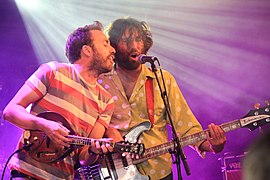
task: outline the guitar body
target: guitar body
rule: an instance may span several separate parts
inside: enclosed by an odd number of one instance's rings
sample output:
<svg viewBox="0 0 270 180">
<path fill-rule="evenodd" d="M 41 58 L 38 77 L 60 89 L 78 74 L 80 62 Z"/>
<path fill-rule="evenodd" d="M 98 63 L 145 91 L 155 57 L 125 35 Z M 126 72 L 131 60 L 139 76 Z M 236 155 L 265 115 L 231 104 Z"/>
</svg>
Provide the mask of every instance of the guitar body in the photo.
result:
<svg viewBox="0 0 270 180">
<path fill-rule="evenodd" d="M 29 150 L 29 155 L 34 159 L 40 162 L 51 163 L 52 163 L 64 158 L 73 151 L 80 146 L 71 145 L 69 148 L 65 148 L 63 149 L 56 146 L 47 136 L 44 132 L 36 130 L 26 130 L 24 133 L 25 144 L 28 144 L 33 143 Z M 70 134 L 74 136 L 75 133 L 71 128 L 66 119 L 59 114 L 54 112 L 44 112 L 39 114 L 36 116 L 40 117 L 57 122 L 61 124 L 70 130 Z"/>
<path fill-rule="evenodd" d="M 106 179 L 107 180 L 149 180 L 149 177 L 144 175 L 140 174 L 136 166 L 136 165 L 133 164 L 132 159 L 129 154 L 130 153 L 111 153 L 101 158 L 99 158 L 98 163 L 94 165 L 81 167 L 76 171 L 75 178 L 77 180 L 83 180 L 87 179 L 102 180 Z M 131 130 L 125 137 L 128 141 L 130 143 L 136 143 L 139 136 L 142 132 L 150 129 L 151 127 L 151 123 L 149 122 L 143 122 Z"/>
<path fill-rule="evenodd" d="M 75 173 L 75 177 L 74 180 L 90 180 L 88 179 L 95 180 L 145 180 L 149 180 L 148 176 L 141 175 L 137 169 L 136 165 L 131 164 L 127 166 L 123 166 L 122 164 L 123 162 L 123 158 L 120 153 L 112 153 L 114 154 L 109 154 L 99 159 L 99 160 L 96 164 L 89 166 L 84 166 L 77 169 Z M 126 157 L 124 158 L 128 161 L 132 161 L 130 157 Z M 127 153 L 124 154 L 128 155 Z"/>
<path fill-rule="evenodd" d="M 60 148 L 49 139 L 45 133 L 37 130 L 26 130 L 24 133 L 24 143 L 29 146 L 28 152 L 31 157 L 36 160 L 40 162 L 49 163 L 53 163 L 64 158 L 76 149 L 81 147 L 84 145 L 91 145 L 91 141 L 97 141 L 101 144 L 108 144 L 107 140 L 99 139 L 95 139 L 77 136 L 70 126 L 66 119 L 59 114 L 54 112 L 45 112 L 37 115 L 37 116 L 53 121 L 57 122 L 61 124 L 71 131 L 67 137 L 71 139 L 70 146 L 69 148 L 65 147 L 64 149 Z M 139 143 L 131 143 L 122 141 L 117 143 L 111 142 L 108 143 L 113 147 L 113 152 L 128 152 L 133 154 L 137 154 L 141 155 L 144 151 L 144 145 Z"/>
<path fill-rule="evenodd" d="M 132 160 L 128 153 L 123 153 L 125 154 L 124 158 L 122 154 L 118 153 L 114 153 L 106 156 L 106 157 L 99 160 L 101 171 L 101 179 L 121 180 L 149 180 L 149 177 L 141 174 L 140 173 L 137 168 L 132 162 Z M 126 165 L 122 165 L 125 164 L 126 162 Z"/>
</svg>

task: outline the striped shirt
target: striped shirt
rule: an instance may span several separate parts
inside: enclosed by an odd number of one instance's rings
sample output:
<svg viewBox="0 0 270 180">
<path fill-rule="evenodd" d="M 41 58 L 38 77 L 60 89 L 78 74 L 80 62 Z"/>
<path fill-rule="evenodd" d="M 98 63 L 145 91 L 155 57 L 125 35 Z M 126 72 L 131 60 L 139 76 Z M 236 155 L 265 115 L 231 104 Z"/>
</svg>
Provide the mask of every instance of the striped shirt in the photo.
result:
<svg viewBox="0 0 270 180">
<path fill-rule="evenodd" d="M 108 127 L 113 111 L 113 100 L 110 94 L 101 86 L 97 83 L 94 85 L 88 84 L 80 75 L 72 64 L 50 62 L 40 66 L 38 70 L 25 82 L 30 88 L 37 93 L 40 98 L 36 103 L 32 104 L 31 113 L 36 115 L 42 112 L 53 111 L 63 116 L 78 136 L 89 137 L 90 134 L 95 123 L 98 122 L 106 128 Z M 17 157 L 15 155 L 9 165 L 11 169 L 15 169 L 30 176 L 40 179 L 73 179 L 74 167 L 78 153 L 77 149 L 64 159 L 54 163 L 48 164 L 39 162 L 32 159 L 28 154 L 23 151 L 19 153 Z M 23 144 L 23 139 L 22 137 L 17 147 L 20 148 Z"/>
</svg>

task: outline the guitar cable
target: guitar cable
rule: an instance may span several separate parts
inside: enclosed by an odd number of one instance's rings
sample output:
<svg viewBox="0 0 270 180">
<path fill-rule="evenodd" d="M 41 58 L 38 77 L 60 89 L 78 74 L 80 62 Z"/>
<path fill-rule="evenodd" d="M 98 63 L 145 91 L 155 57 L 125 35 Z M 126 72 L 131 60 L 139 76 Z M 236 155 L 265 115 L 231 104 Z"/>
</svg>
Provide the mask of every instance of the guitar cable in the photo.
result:
<svg viewBox="0 0 270 180">
<path fill-rule="evenodd" d="M 31 144 L 23 145 L 23 147 L 17 150 L 9 156 L 9 157 L 5 165 L 2 173 L 1 180 L 4 180 L 4 177 L 5 171 L 7 167 L 8 162 L 10 161 L 11 157 L 17 153 L 21 152 L 22 150 L 29 151 L 30 147 L 32 147 L 34 143 L 29 143 Z"/>
</svg>

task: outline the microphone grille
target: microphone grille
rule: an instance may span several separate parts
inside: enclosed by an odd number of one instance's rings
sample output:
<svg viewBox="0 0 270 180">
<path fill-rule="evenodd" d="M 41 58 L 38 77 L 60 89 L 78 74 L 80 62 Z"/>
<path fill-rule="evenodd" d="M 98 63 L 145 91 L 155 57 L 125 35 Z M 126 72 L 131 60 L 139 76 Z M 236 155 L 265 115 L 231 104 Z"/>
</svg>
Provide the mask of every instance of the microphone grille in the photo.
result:
<svg viewBox="0 0 270 180">
<path fill-rule="evenodd" d="M 147 56 L 145 54 L 141 54 L 138 56 L 138 60 L 140 63 L 143 62 L 143 57 Z"/>
</svg>

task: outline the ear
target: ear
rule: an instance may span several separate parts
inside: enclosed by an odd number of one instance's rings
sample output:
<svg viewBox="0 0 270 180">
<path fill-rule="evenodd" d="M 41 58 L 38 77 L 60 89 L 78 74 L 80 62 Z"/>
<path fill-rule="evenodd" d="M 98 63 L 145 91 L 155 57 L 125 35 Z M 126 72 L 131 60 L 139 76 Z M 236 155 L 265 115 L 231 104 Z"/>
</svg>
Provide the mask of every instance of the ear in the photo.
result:
<svg viewBox="0 0 270 180">
<path fill-rule="evenodd" d="M 83 45 L 81 52 L 85 54 L 87 56 L 91 56 L 92 54 L 92 48 L 91 47 L 87 45 Z"/>
</svg>

